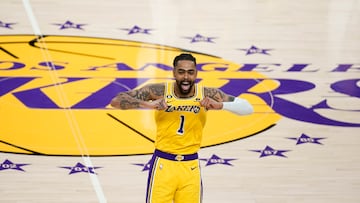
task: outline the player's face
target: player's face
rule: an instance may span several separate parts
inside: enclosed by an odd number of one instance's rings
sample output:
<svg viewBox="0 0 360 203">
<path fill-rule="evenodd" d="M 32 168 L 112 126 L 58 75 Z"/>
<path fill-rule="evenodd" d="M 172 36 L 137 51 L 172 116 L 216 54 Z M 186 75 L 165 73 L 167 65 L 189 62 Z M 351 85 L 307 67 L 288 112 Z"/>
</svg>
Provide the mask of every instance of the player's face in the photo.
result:
<svg viewBox="0 0 360 203">
<path fill-rule="evenodd" d="M 177 96 L 182 97 L 192 96 L 195 90 L 194 89 L 194 84 L 197 76 L 197 72 L 196 67 L 193 61 L 187 60 L 180 60 L 174 69 L 173 74 L 176 81 L 175 92 L 181 95 L 177 95 Z"/>
</svg>

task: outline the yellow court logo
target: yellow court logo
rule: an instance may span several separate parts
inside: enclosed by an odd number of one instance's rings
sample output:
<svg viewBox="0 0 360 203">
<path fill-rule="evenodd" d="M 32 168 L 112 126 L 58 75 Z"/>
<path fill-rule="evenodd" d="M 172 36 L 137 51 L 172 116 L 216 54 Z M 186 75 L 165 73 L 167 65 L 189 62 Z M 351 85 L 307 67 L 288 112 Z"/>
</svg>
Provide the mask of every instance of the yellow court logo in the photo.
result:
<svg viewBox="0 0 360 203">
<path fill-rule="evenodd" d="M 0 36 L 0 144 L 0 152 L 46 155 L 81 155 L 102 156 L 148 154 L 153 152 L 155 135 L 156 130 L 152 110 L 129 110 L 125 111 L 114 109 L 108 105 L 110 101 L 118 92 L 140 87 L 146 84 L 172 79 L 172 61 L 175 56 L 186 51 L 178 48 L 146 43 L 120 40 L 87 37 L 57 36 L 12 35 L 10 36 Z M 241 66 L 214 56 L 198 53 L 191 53 L 197 58 L 199 83 L 211 87 L 217 87 L 230 94 L 248 99 L 255 106 L 255 113 L 248 116 L 238 116 L 225 111 L 209 111 L 204 134 L 202 147 L 214 146 L 254 135 L 267 129 L 272 126 L 280 119 L 280 115 L 273 111 L 270 104 L 257 95 L 269 94 L 278 85 L 257 72 L 247 72 L 241 71 Z"/>
</svg>

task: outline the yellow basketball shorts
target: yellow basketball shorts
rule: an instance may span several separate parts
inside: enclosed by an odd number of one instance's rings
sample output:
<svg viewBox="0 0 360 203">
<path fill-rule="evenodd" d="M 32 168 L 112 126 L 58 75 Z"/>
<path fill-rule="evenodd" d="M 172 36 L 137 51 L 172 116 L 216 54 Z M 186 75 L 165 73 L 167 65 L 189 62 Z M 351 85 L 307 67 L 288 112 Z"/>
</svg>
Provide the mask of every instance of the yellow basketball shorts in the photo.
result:
<svg viewBox="0 0 360 203">
<path fill-rule="evenodd" d="M 202 203 L 202 183 L 201 179 L 200 166 L 197 154 L 187 155 L 175 155 L 155 150 L 151 161 L 151 165 L 149 173 L 147 188 L 146 203 Z"/>
</svg>

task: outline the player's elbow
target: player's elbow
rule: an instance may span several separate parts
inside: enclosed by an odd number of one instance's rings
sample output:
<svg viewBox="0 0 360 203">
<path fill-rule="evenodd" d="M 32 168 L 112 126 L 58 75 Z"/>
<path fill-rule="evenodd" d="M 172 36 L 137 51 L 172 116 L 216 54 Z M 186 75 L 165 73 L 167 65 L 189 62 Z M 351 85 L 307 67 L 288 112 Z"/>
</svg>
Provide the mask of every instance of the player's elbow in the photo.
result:
<svg viewBox="0 0 360 203">
<path fill-rule="evenodd" d="M 111 100 L 110 105 L 111 106 L 114 108 L 120 108 L 121 110 L 121 106 L 119 101 L 115 98 Z"/>
</svg>

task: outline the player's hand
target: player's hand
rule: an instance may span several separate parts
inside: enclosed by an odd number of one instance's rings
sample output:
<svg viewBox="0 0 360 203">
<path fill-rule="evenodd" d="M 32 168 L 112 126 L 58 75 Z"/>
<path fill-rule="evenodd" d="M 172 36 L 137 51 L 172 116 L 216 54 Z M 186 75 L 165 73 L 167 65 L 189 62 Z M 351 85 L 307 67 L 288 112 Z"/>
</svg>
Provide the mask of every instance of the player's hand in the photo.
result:
<svg viewBox="0 0 360 203">
<path fill-rule="evenodd" d="M 168 106 L 165 100 L 166 99 L 161 98 L 156 100 L 155 100 L 149 103 L 150 106 L 149 107 L 153 109 L 159 110 L 163 110 L 167 108 Z"/>
<path fill-rule="evenodd" d="M 200 105 L 204 107 L 208 110 L 214 109 L 218 109 L 218 110 L 222 109 L 223 105 L 222 102 L 215 101 L 215 100 L 209 97 L 205 97 L 204 99 L 200 101 Z"/>
</svg>

